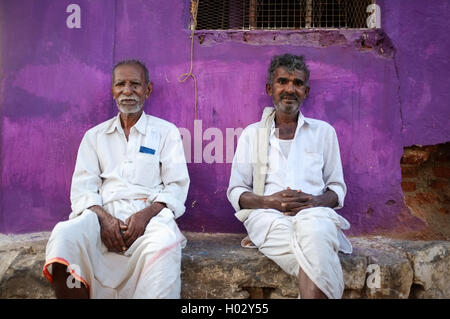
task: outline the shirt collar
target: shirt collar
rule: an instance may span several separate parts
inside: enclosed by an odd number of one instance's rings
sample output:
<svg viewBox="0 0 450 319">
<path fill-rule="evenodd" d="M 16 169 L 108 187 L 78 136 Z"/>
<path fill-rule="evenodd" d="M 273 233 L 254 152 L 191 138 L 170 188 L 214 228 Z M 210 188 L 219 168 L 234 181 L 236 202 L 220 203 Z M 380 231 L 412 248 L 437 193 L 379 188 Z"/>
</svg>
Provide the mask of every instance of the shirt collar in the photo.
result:
<svg viewBox="0 0 450 319">
<path fill-rule="evenodd" d="M 143 111 L 139 119 L 135 125 L 134 126 L 137 130 L 139 132 L 143 135 L 147 134 L 146 133 L 147 121 L 147 117 L 144 111 Z"/>
<path fill-rule="evenodd" d="M 139 119 L 135 125 L 133 127 L 140 133 L 144 135 L 146 134 L 147 118 L 145 112 L 143 111 Z M 107 134 L 113 133 L 116 128 L 119 132 L 123 132 L 123 131 L 120 120 L 120 112 L 119 112 L 112 123 L 111 124 L 106 131 Z"/>
<path fill-rule="evenodd" d="M 294 140 L 297 134 L 298 130 L 305 124 L 310 124 L 310 122 L 308 118 L 304 117 L 300 110 L 299 113 L 298 120 L 296 130 L 294 137 Z M 270 135 L 276 134 L 275 133 L 275 120 L 273 120 L 271 126 L 271 130 Z"/>
</svg>

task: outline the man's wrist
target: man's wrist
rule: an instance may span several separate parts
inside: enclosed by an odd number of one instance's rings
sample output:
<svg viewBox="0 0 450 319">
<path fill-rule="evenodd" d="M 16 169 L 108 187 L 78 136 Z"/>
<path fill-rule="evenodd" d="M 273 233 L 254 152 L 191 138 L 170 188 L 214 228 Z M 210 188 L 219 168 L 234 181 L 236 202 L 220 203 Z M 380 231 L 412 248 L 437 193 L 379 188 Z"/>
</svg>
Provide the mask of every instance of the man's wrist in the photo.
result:
<svg viewBox="0 0 450 319">
<path fill-rule="evenodd" d="M 162 209 L 166 208 L 168 206 L 165 203 L 161 202 L 153 202 L 150 206 L 152 209 L 154 213 L 155 211 L 155 215 L 159 213 Z"/>
<path fill-rule="evenodd" d="M 260 198 L 262 208 L 267 209 L 273 208 L 271 206 L 271 204 L 272 202 L 270 196 L 260 196 L 261 200 Z"/>
<path fill-rule="evenodd" d="M 148 221 L 155 216 L 163 209 L 167 207 L 165 203 L 159 202 L 153 202 L 152 204 L 145 209 L 144 208 L 143 212 L 147 218 L 147 222 Z"/>
<path fill-rule="evenodd" d="M 88 208 L 96 214 L 100 225 L 103 225 L 106 220 L 111 217 L 113 216 L 108 213 L 102 207 L 98 205 L 95 205 Z"/>
<path fill-rule="evenodd" d="M 87 208 L 92 211 L 100 218 L 104 217 L 107 213 L 105 211 L 102 207 L 98 205 L 95 205 Z"/>
<path fill-rule="evenodd" d="M 252 192 L 246 191 L 241 194 L 239 200 L 239 207 L 242 209 L 253 209 L 270 208 L 270 201 L 269 196 L 263 196 L 257 195 Z"/>
<path fill-rule="evenodd" d="M 338 206 L 339 202 L 338 196 L 337 195 L 333 190 L 329 189 L 327 189 L 324 194 L 321 195 L 321 198 L 322 196 L 324 202 L 324 206 L 332 208 Z"/>
</svg>

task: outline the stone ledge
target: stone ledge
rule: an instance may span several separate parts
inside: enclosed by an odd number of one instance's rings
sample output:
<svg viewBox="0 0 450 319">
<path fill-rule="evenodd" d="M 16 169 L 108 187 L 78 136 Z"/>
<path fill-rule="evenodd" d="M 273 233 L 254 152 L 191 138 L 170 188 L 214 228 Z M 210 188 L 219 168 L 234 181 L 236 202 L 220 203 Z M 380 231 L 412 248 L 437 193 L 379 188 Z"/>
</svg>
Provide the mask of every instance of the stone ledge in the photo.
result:
<svg viewBox="0 0 450 319">
<path fill-rule="evenodd" d="M 355 237 L 350 239 L 354 247 L 354 252 L 350 255 L 339 254 L 343 268 L 345 284 L 344 298 L 450 298 L 450 241 L 411 241 L 377 237 Z M 296 298 L 298 294 L 297 279 L 284 273 L 277 265 L 254 249 L 244 249 L 239 246 L 244 234 L 213 234 L 184 232 L 189 242 L 183 251 L 182 264 L 182 298 Z M 22 235 L 0 235 L 0 298 L 54 298 L 53 291 L 41 272 L 45 256 L 45 245 L 49 236 L 47 232 Z M 379 281 L 371 274 L 372 270 L 379 273 Z"/>
</svg>

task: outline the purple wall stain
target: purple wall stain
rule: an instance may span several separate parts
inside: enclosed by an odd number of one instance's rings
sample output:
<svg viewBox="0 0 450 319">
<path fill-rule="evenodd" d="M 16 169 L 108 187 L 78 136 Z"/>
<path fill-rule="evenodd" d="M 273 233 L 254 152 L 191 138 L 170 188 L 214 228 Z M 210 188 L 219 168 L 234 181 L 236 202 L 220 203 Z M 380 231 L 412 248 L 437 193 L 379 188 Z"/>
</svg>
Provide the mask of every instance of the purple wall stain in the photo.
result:
<svg viewBox="0 0 450 319">
<path fill-rule="evenodd" d="M 422 1 L 377 1 L 382 11 L 382 31 L 313 31 L 196 32 L 194 46 L 194 73 L 198 80 L 198 119 L 202 120 L 203 133 L 209 128 L 218 128 L 224 137 L 227 128 L 242 128 L 260 119 L 261 110 L 272 102 L 265 92 L 266 71 L 272 55 L 288 52 L 305 55 L 311 71 L 311 94 L 302 107 L 304 115 L 327 121 L 335 127 L 338 135 L 348 192 L 341 214 L 353 224 L 349 235 L 391 233 L 421 230 L 425 225 L 405 208 L 401 186 L 400 160 L 404 146 L 415 144 L 434 144 L 450 140 L 448 101 L 450 97 L 447 75 L 450 47 L 447 21 L 450 16 L 448 1 L 441 0 L 424 7 Z M 146 112 L 170 121 L 194 135 L 194 88 L 192 80 L 180 84 L 178 77 L 189 70 L 189 2 L 147 0 L 59 1 L 5 0 L 0 3 L 0 42 L 1 54 L 0 103 L 1 157 L 0 232 L 11 233 L 50 230 L 58 221 L 66 219 L 70 211 L 69 190 L 79 142 L 87 129 L 117 114 L 110 94 L 111 68 L 118 60 L 131 57 L 142 59 L 149 68 L 154 91 L 145 108 Z M 181 230 L 213 232 L 243 232 L 244 228 L 236 218 L 225 194 L 231 167 L 230 163 L 196 163 L 192 160 L 195 140 L 191 139 L 192 162 L 188 164 L 191 185 L 186 204 L 187 212 L 179 219 Z M 82 29 L 67 29 L 65 8 L 71 3 L 78 3 L 82 11 Z M 202 140 L 203 151 L 212 142 Z"/>
</svg>

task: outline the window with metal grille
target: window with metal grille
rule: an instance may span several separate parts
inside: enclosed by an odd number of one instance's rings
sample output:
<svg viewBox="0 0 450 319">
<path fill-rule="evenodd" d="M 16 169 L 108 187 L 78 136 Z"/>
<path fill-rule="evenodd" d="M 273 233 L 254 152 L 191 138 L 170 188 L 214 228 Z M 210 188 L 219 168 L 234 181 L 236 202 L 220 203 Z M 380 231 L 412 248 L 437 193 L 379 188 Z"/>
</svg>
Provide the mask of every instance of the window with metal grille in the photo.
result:
<svg viewBox="0 0 450 319">
<path fill-rule="evenodd" d="M 366 8 L 371 4 L 375 4 L 375 0 L 198 0 L 195 30 L 253 30 L 262 29 L 266 30 L 281 29 L 326 28 L 367 28 L 367 19 L 369 15 Z"/>
</svg>

